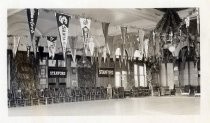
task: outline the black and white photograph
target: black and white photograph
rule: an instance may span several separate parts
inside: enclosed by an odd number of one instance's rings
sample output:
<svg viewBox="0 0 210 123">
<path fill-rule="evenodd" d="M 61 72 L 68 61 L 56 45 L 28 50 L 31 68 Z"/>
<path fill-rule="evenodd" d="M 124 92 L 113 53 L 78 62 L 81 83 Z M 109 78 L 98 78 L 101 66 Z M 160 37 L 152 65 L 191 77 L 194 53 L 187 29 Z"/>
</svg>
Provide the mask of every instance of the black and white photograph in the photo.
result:
<svg viewBox="0 0 210 123">
<path fill-rule="evenodd" d="M 22 9 L 7 9 L 8 14 L 7 18 L 8 30 L 7 68 L 8 74 L 8 112 L 10 116 L 23 115 L 81 115 L 131 115 L 152 114 L 191 115 L 200 113 L 200 99 L 201 93 L 200 76 L 200 23 L 199 8 L 104 8 L 97 9 L 89 8 L 76 9 L 34 8 L 24 8 Z M 40 108 L 47 111 L 40 114 Z M 75 67 L 71 67 L 71 63 L 77 64 Z"/>
<path fill-rule="evenodd" d="M 182 122 L 188 123 L 207 122 L 209 118 L 208 108 L 210 108 L 210 94 L 208 90 L 209 60 L 209 36 L 208 32 L 209 25 L 207 22 L 210 18 L 206 3 L 210 3 L 205 0 L 192 4 L 194 2 L 178 1 L 183 4 L 176 3 L 176 0 L 168 2 L 160 2 L 148 3 L 149 0 L 144 2 L 126 3 L 114 1 L 101 1 L 101 3 L 84 1 L 75 1 L 74 5 L 63 5 L 72 2 L 54 2 L 55 6 L 50 6 L 34 4 L 33 6 L 25 3 L 20 0 L 17 5 L 13 5 L 10 0 L 1 13 L 6 14 L 2 17 L 4 23 L 1 32 L 5 38 L 1 39 L 5 48 L 1 49 L 1 55 L 5 58 L 1 60 L 4 69 L 0 71 L 3 78 L 1 84 L 4 89 L 0 89 L 3 95 L 3 105 L 2 111 L 6 119 L 15 122 L 15 118 L 21 121 L 34 122 L 78 122 L 73 118 L 82 119 L 89 119 L 91 123 L 98 122 L 149 122 L 169 122 L 173 123 Z"/>
</svg>

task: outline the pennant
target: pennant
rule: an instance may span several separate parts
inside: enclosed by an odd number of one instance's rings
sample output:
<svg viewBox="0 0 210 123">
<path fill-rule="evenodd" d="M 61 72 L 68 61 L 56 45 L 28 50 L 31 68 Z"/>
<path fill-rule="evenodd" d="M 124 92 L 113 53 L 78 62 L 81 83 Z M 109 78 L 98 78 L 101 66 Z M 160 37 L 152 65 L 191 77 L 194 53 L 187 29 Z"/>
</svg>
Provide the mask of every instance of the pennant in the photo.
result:
<svg viewBox="0 0 210 123">
<path fill-rule="evenodd" d="M 125 44 L 127 32 L 127 27 L 121 27 L 121 32 L 123 43 L 124 44 Z"/>
<path fill-rule="evenodd" d="M 122 46 L 121 52 L 122 51 L 121 55 L 122 53 L 121 58 L 122 63 L 123 61 L 124 51 L 125 47 L 124 49 L 125 45 L 124 47 L 126 41 L 127 29 L 127 27 L 121 27 L 121 34 L 123 43 Z"/>
<path fill-rule="evenodd" d="M 56 49 L 56 45 L 57 37 L 53 36 L 47 36 L 47 41 L 48 47 L 49 57 L 52 57 L 53 60 L 55 55 Z"/>
<path fill-rule="evenodd" d="M 155 34 L 154 29 L 152 33 L 153 35 L 153 45 L 154 47 L 156 43 L 155 40 L 156 32 Z"/>
<path fill-rule="evenodd" d="M 139 45 L 139 49 L 142 56 L 144 52 L 144 41 L 143 43 L 144 37 L 144 31 L 142 30 L 138 30 L 138 37 Z"/>
<path fill-rule="evenodd" d="M 35 50 L 36 46 L 35 48 L 33 41 L 35 30 L 38 17 L 39 13 L 38 9 L 27 9 L 27 15 L 29 27 L 30 34 L 31 36 L 31 40 L 33 48 L 35 59 L 36 57 L 36 48 Z"/>
<path fill-rule="evenodd" d="M 186 29 L 187 28 L 188 28 L 190 24 L 190 18 L 189 17 L 185 18 Z"/>
<path fill-rule="evenodd" d="M 144 44 L 144 50 L 145 54 L 144 52 L 146 58 L 148 58 L 148 49 L 149 43 L 149 39 L 145 39 Z"/>
<path fill-rule="evenodd" d="M 76 63 L 76 51 L 77 53 L 76 46 L 77 48 L 76 43 L 77 45 L 76 41 L 78 40 L 78 37 L 77 36 L 71 36 L 71 38 L 70 43 L 69 43 L 71 48 L 71 52 L 72 58 L 74 63 Z"/>
<path fill-rule="evenodd" d="M 31 46 L 28 45 L 26 48 L 27 48 L 27 56 L 29 59 L 30 54 L 30 50 Z"/>
<path fill-rule="evenodd" d="M 64 60 L 65 58 L 66 52 L 66 48 L 68 37 L 68 31 L 69 21 L 71 18 L 72 17 L 63 14 L 57 13 L 56 12 L 56 16 L 58 27 L 60 37 L 61 45 L 62 43 L 63 55 Z"/>
<path fill-rule="evenodd" d="M 102 28 L 105 40 L 105 45 L 107 42 L 108 31 L 109 23 L 106 23 L 102 22 Z"/>
<path fill-rule="evenodd" d="M 13 47 L 12 52 L 13 50 L 13 58 L 15 58 L 17 50 L 18 50 L 19 45 L 20 41 L 20 37 L 18 37 L 14 36 L 13 39 L 13 45 L 14 43 Z"/>
<path fill-rule="evenodd" d="M 29 28 L 31 37 L 31 41 L 33 41 L 34 34 L 35 30 L 38 17 L 39 14 L 38 9 L 27 9 L 27 13 Z"/>
<path fill-rule="evenodd" d="M 89 37 L 89 43 L 88 44 L 90 51 L 91 56 L 93 56 L 94 52 L 94 48 L 95 44 L 93 41 L 93 40 L 92 36 L 90 39 Z"/>
<path fill-rule="evenodd" d="M 104 63 L 105 63 L 107 55 L 106 56 L 107 50 L 105 45 L 103 48 L 103 54 L 102 55 L 104 59 Z"/>
<path fill-rule="evenodd" d="M 36 36 L 35 39 L 35 48 L 34 55 L 36 59 L 36 54 L 38 50 L 38 46 L 40 38 L 40 36 Z"/>
<path fill-rule="evenodd" d="M 80 18 L 80 23 L 82 31 L 83 38 L 84 42 L 84 47 L 85 53 L 87 56 L 88 48 L 88 41 L 90 29 L 91 20 L 86 18 Z"/>
</svg>

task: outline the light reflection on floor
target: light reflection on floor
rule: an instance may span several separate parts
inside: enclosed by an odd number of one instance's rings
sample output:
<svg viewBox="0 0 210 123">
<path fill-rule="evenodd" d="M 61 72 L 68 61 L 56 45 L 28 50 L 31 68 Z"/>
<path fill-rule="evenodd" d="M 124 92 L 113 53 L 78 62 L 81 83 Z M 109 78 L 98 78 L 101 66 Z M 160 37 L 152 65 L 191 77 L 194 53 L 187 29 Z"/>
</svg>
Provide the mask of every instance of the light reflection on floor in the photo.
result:
<svg viewBox="0 0 210 123">
<path fill-rule="evenodd" d="M 152 97 L 132 98 L 118 99 L 102 100 L 90 101 L 76 102 L 64 103 L 45 105 L 34 106 L 24 107 L 9 108 L 8 111 L 8 115 L 11 116 L 55 116 L 53 115 L 60 116 L 82 116 L 109 115 L 196 115 L 200 114 L 200 98 L 198 97 L 181 97 L 177 96 L 179 97 Z"/>
</svg>

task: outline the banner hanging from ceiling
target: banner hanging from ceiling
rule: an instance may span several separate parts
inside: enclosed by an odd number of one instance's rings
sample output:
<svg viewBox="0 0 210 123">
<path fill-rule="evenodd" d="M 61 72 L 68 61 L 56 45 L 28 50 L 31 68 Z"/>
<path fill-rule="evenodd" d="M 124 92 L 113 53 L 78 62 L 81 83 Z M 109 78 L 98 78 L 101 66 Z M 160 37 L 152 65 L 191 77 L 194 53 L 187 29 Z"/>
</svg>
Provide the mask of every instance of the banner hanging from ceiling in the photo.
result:
<svg viewBox="0 0 210 123">
<path fill-rule="evenodd" d="M 38 50 L 38 46 L 40 38 L 40 36 L 36 36 L 35 39 L 35 53 L 34 51 L 35 54 L 34 55 L 36 59 L 36 54 Z"/>
<path fill-rule="evenodd" d="M 63 14 L 57 13 L 55 14 L 56 16 L 58 26 L 59 36 L 60 34 L 60 39 L 63 51 L 63 58 L 65 59 L 66 52 L 66 48 L 68 37 L 68 31 L 69 21 L 71 18 L 72 17 Z"/>
<path fill-rule="evenodd" d="M 107 39 L 108 35 L 108 33 L 109 23 L 102 22 L 102 28 L 105 40 L 105 46 L 103 50 L 103 54 L 104 62 L 105 64 L 107 53 L 110 55 L 109 47 Z"/>
<path fill-rule="evenodd" d="M 47 36 L 47 41 L 48 47 L 49 57 L 53 57 L 51 58 L 54 59 L 56 49 L 56 45 L 57 37 L 55 36 Z"/>
<path fill-rule="evenodd" d="M 27 9 L 27 15 L 29 27 L 30 34 L 31 36 L 31 40 L 33 48 L 35 59 L 36 57 L 36 48 L 35 50 L 36 46 L 35 48 L 33 41 L 35 31 L 36 25 L 38 18 L 39 13 L 38 9 Z"/>
<path fill-rule="evenodd" d="M 85 55 L 87 55 L 88 47 L 88 39 L 90 36 L 89 37 L 90 28 L 91 20 L 86 18 L 80 18 L 80 23 L 82 31 L 83 38 L 84 42 L 84 47 Z"/>
<path fill-rule="evenodd" d="M 88 44 L 90 52 L 91 58 L 91 62 L 93 65 L 93 61 L 94 57 L 93 59 L 94 55 L 93 57 L 95 48 L 95 43 L 93 41 L 93 37 L 90 37 L 89 39 L 89 43 Z"/>
<path fill-rule="evenodd" d="M 31 46 L 28 45 L 26 46 L 27 50 L 27 56 L 29 59 L 30 53 Z"/>
<path fill-rule="evenodd" d="M 122 46 L 121 55 L 122 53 L 121 58 L 122 63 L 123 61 L 124 60 L 122 56 L 125 56 L 124 52 L 125 53 L 124 51 L 125 49 L 126 36 L 127 34 L 127 27 L 121 27 L 121 34 L 123 43 Z"/>
<path fill-rule="evenodd" d="M 18 37 L 14 36 L 13 39 L 13 50 L 12 48 L 13 54 L 13 58 L 15 58 L 17 50 L 18 50 L 19 45 L 20 41 L 20 37 Z"/>
<path fill-rule="evenodd" d="M 71 38 L 69 39 L 71 39 L 69 43 L 70 45 L 72 58 L 74 63 L 76 63 L 76 55 L 77 49 L 76 51 L 77 46 L 76 46 L 78 38 L 77 36 L 71 36 Z"/>
</svg>

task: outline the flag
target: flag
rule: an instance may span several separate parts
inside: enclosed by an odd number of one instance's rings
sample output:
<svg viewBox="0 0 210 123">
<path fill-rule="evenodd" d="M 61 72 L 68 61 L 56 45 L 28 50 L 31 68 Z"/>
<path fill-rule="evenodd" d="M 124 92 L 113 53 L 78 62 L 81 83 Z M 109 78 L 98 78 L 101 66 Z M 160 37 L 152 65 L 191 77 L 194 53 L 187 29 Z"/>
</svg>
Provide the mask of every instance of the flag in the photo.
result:
<svg viewBox="0 0 210 123">
<path fill-rule="evenodd" d="M 14 43 L 13 47 L 12 52 L 13 50 L 13 58 L 15 58 L 17 50 L 18 50 L 19 45 L 20 41 L 20 37 L 18 37 L 14 36 L 13 39 L 13 45 Z"/>
<path fill-rule="evenodd" d="M 36 48 L 35 50 L 36 46 L 35 48 L 33 41 L 35 30 L 38 17 L 39 13 L 38 9 L 27 9 L 27 15 L 29 27 L 30 34 L 31 36 L 31 40 L 32 44 L 35 57 L 36 57 Z"/>
<path fill-rule="evenodd" d="M 63 14 L 57 13 L 56 12 L 56 16 L 58 27 L 60 37 L 61 45 L 62 43 L 63 54 L 64 60 L 65 58 L 66 52 L 66 48 L 68 37 L 68 31 L 69 21 L 71 18 L 72 17 Z"/>
<path fill-rule="evenodd" d="M 57 37 L 53 36 L 47 36 L 47 41 L 48 47 L 49 57 L 52 57 L 53 60 L 55 55 L 56 49 L 56 43 Z"/>
<path fill-rule="evenodd" d="M 76 47 L 77 42 L 75 42 L 79 39 L 78 38 L 77 36 L 71 36 L 71 39 L 69 45 L 70 43 L 71 52 L 72 58 L 74 63 L 76 63 L 76 50 L 77 52 Z"/>
<path fill-rule="evenodd" d="M 140 52 L 143 57 L 144 49 L 144 41 L 143 43 L 144 37 L 144 31 L 142 30 L 138 30 L 138 34 L 139 48 Z"/>
<path fill-rule="evenodd" d="M 89 33 L 91 21 L 90 19 L 82 18 L 80 18 L 80 21 L 82 32 L 84 43 L 84 47 L 85 53 L 87 56 L 88 47 L 88 43 Z"/>
<path fill-rule="evenodd" d="M 28 45 L 26 46 L 27 50 L 27 56 L 29 59 L 30 53 L 30 48 L 32 47 Z"/>
<path fill-rule="evenodd" d="M 102 28 L 105 40 L 105 46 L 103 50 L 103 54 L 104 62 L 105 63 L 107 55 L 107 52 L 110 56 L 110 52 L 107 40 L 108 32 L 109 23 L 102 22 Z"/>
<path fill-rule="evenodd" d="M 95 42 L 94 44 L 93 39 L 92 37 L 90 38 L 89 39 L 89 44 L 88 45 L 90 50 L 91 58 L 91 62 L 93 65 L 93 58 L 95 46 Z"/>
<path fill-rule="evenodd" d="M 148 58 L 148 51 L 149 39 L 145 39 L 144 44 L 144 52 L 146 53 L 144 53 L 146 58 Z"/>
<path fill-rule="evenodd" d="M 40 38 L 40 36 L 36 36 L 35 39 L 35 53 L 34 51 L 35 54 L 34 55 L 36 59 L 36 54 L 38 50 L 38 46 Z"/>
<path fill-rule="evenodd" d="M 121 60 L 123 63 L 123 57 L 125 54 L 124 55 L 125 45 L 127 32 L 127 27 L 121 27 L 121 32 L 122 40 L 123 42 L 121 51 L 122 51 L 121 56 Z"/>
</svg>

